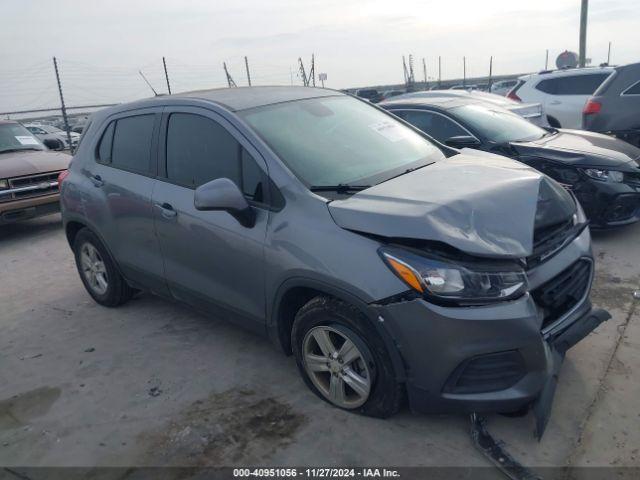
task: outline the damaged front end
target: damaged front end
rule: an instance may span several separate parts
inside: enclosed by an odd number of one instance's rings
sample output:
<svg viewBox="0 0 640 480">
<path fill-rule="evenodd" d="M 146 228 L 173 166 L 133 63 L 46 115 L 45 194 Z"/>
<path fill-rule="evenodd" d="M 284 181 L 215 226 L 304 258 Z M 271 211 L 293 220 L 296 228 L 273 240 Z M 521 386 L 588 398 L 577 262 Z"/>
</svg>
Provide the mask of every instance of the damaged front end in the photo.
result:
<svg viewBox="0 0 640 480">
<path fill-rule="evenodd" d="M 414 411 L 433 413 L 466 413 L 519 412 L 531 408 L 536 418 L 536 437 L 541 438 L 548 421 L 559 370 L 566 351 L 610 316 L 604 310 L 593 310 L 588 299 L 594 272 L 590 235 L 584 214 L 572 195 L 551 179 L 523 165 L 502 158 L 461 155 L 362 191 L 344 200 L 332 201 L 328 207 L 338 226 L 376 238 L 382 244 L 379 253 L 391 271 L 407 285 L 407 292 L 373 303 L 381 324 L 394 342 L 405 363 L 409 403 Z"/>
</svg>

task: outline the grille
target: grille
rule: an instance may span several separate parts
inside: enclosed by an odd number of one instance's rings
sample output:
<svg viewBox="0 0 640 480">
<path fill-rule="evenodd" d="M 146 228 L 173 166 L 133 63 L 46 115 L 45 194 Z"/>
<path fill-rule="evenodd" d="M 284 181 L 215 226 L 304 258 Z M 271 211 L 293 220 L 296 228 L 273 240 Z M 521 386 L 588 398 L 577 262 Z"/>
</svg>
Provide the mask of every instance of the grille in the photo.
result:
<svg viewBox="0 0 640 480">
<path fill-rule="evenodd" d="M 624 172 L 624 182 L 633 186 L 640 187 L 640 172 Z"/>
<path fill-rule="evenodd" d="M 53 172 L 49 173 L 41 174 L 12 178 L 7 181 L 9 190 L 15 189 L 17 191 L 2 195 L 0 190 L 0 201 L 7 201 L 49 195 L 59 191 L 57 180 L 59 172 Z"/>
<path fill-rule="evenodd" d="M 575 236 L 578 230 L 573 224 L 573 219 L 543 228 L 539 228 L 534 231 L 533 248 L 531 256 L 527 258 L 527 264 L 528 268 L 532 268 L 541 263 L 560 249 L 566 242 L 568 238 Z"/>
<path fill-rule="evenodd" d="M 508 351 L 477 356 L 466 360 L 456 368 L 445 385 L 445 391 L 453 393 L 477 393 L 503 390 L 512 386 L 520 380 L 526 373 L 524 362 L 520 353 L 516 351 Z"/>
<path fill-rule="evenodd" d="M 588 260 L 579 260 L 547 282 L 531 292 L 536 304 L 543 309 L 543 329 L 549 326 L 559 319 L 577 305 L 587 292 L 590 283 L 592 268 L 592 262 Z"/>
</svg>

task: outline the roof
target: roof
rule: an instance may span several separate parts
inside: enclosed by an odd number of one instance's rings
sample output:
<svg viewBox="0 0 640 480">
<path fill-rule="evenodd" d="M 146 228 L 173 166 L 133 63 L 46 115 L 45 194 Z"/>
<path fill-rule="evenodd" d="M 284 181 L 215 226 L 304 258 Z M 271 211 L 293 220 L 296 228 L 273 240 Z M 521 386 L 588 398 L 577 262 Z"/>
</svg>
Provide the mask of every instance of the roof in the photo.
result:
<svg viewBox="0 0 640 480">
<path fill-rule="evenodd" d="M 404 106 L 409 107 L 432 106 L 447 110 L 448 109 L 464 105 L 473 104 L 485 104 L 488 102 L 470 97 L 415 97 L 396 100 L 390 99 L 390 100 L 382 102 L 379 105 L 384 107 L 389 106 Z"/>
<path fill-rule="evenodd" d="M 344 95 L 343 93 L 334 90 L 310 87 L 294 86 L 261 86 L 259 87 L 245 87 L 223 88 L 188 92 L 171 95 L 171 98 L 179 98 L 181 97 L 203 99 L 218 103 L 233 111 L 238 111 L 273 104 L 310 98 Z"/>
<path fill-rule="evenodd" d="M 611 66 L 595 66 L 593 67 L 589 66 L 589 67 L 548 70 L 521 76 L 519 79 L 524 80 L 536 77 L 540 77 L 542 78 L 559 76 L 570 75 L 579 75 L 595 73 L 612 72 L 615 68 Z"/>
</svg>

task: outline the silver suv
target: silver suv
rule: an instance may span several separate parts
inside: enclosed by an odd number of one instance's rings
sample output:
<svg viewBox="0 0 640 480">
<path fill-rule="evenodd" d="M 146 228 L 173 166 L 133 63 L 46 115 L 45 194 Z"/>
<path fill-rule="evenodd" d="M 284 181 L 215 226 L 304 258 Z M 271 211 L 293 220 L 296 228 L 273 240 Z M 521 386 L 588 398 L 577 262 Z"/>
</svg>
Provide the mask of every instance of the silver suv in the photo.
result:
<svg viewBox="0 0 640 480">
<path fill-rule="evenodd" d="M 546 176 L 519 163 L 494 155 L 448 148 L 368 102 L 330 90 L 300 87 L 256 87 L 204 91 L 155 98 L 102 110 L 93 116 L 61 188 L 64 227 L 82 280 L 89 294 L 100 304 L 115 308 L 141 290 L 172 298 L 236 322 L 269 337 L 282 351 L 295 356 L 301 375 L 311 390 L 337 407 L 383 417 L 396 412 L 405 393 L 413 410 L 429 412 L 519 411 L 533 405 L 541 433 L 547 418 L 556 375 L 565 351 L 609 316 L 603 310 L 593 310 L 588 299 L 594 269 L 589 232 L 582 210 L 570 194 Z"/>
</svg>

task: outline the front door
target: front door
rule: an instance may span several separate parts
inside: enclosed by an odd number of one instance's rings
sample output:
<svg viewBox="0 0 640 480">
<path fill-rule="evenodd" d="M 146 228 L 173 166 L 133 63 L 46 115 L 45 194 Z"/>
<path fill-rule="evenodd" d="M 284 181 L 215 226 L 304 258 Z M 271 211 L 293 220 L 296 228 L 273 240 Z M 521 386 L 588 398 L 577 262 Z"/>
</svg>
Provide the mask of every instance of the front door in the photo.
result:
<svg viewBox="0 0 640 480">
<path fill-rule="evenodd" d="M 242 322 L 249 327 L 264 330 L 265 305 L 264 290 L 264 243 L 269 212 L 264 195 L 267 179 L 266 165 L 255 149 L 224 119 L 211 111 L 194 107 L 165 108 L 161 128 L 160 152 L 164 167 L 154 191 L 153 199 L 156 228 L 164 260 L 166 278 L 172 293 L 176 298 Z M 226 211 L 199 211 L 194 208 L 194 192 L 197 187 L 215 178 L 230 178 L 241 188 L 256 211 L 256 224 L 251 228 L 246 228 Z"/>
</svg>

